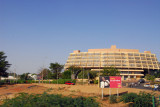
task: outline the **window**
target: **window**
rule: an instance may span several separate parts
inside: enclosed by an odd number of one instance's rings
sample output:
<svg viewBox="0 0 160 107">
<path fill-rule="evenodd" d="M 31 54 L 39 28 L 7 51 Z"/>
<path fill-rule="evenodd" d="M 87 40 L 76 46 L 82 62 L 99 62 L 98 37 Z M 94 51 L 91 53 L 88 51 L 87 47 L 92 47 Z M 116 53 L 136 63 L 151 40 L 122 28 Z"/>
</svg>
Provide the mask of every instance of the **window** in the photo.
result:
<svg viewBox="0 0 160 107">
<path fill-rule="evenodd" d="M 108 55 L 114 55 L 114 53 L 108 53 Z"/>
<path fill-rule="evenodd" d="M 136 60 L 141 58 L 139 57 L 135 57 Z"/>
<path fill-rule="evenodd" d="M 146 64 L 146 61 L 142 61 L 142 63 Z"/>
<path fill-rule="evenodd" d="M 108 55 L 108 53 L 102 53 L 102 55 Z"/>
<path fill-rule="evenodd" d="M 141 57 L 141 60 L 146 60 L 146 58 L 145 57 Z"/>
<path fill-rule="evenodd" d="M 147 58 L 147 60 L 151 60 L 151 58 Z"/>
<path fill-rule="evenodd" d="M 114 59 L 114 57 L 110 56 L 106 57 L 109 59 Z"/>
<path fill-rule="evenodd" d="M 136 65 L 134 64 L 128 64 L 132 67 Z"/>
<path fill-rule="evenodd" d="M 134 59 L 134 57 L 127 57 L 130 59 Z"/>
<path fill-rule="evenodd" d="M 108 60 L 108 62 L 114 62 L 114 60 Z"/>
<path fill-rule="evenodd" d="M 94 53 L 88 53 L 88 55 L 94 55 Z"/>
<path fill-rule="evenodd" d="M 140 54 L 140 56 L 146 56 L 144 54 Z"/>
<path fill-rule="evenodd" d="M 135 61 L 133 60 L 129 60 L 129 63 L 135 63 Z"/>
<path fill-rule="evenodd" d="M 120 53 L 113 53 L 116 55 L 120 55 Z"/>
<path fill-rule="evenodd" d="M 139 54 L 138 53 L 134 53 L 134 56 L 139 56 Z"/>
<path fill-rule="evenodd" d="M 121 57 L 120 56 L 116 56 L 115 59 L 121 59 Z"/>
<path fill-rule="evenodd" d="M 136 63 L 141 63 L 141 61 L 136 61 Z"/>
<path fill-rule="evenodd" d="M 137 67 L 141 67 L 141 64 L 136 64 Z"/>
<path fill-rule="evenodd" d="M 146 54 L 146 57 L 150 57 L 150 55 L 148 54 Z"/>
<path fill-rule="evenodd" d="M 128 56 L 133 56 L 133 53 L 128 53 Z"/>
<path fill-rule="evenodd" d="M 95 55 L 100 55 L 100 53 L 95 53 Z"/>
</svg>

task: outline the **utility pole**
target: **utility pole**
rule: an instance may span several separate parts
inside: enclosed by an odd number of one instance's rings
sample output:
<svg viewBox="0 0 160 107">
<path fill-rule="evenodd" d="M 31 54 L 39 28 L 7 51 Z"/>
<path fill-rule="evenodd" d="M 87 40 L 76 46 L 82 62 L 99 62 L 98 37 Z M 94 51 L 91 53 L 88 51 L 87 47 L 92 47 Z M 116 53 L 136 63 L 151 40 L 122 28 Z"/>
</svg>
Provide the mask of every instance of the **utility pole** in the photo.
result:
<svg viewBox="0 0 160 107">
<path fill-rule="evenodd" d="M 83 71 L 83 86 L 84 84 L 84 68 L 82 69 Z"/>
</svg>

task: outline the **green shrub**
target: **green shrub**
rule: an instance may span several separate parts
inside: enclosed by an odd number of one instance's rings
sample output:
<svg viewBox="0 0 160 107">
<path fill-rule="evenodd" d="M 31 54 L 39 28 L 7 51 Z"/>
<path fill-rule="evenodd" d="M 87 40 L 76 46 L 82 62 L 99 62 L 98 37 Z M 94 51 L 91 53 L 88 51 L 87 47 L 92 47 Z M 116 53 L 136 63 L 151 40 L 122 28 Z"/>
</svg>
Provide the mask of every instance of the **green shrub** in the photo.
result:
<svg viewBox="0 0 160 107">
<path fill-rule="evenodd" d="M 98 84 L 98 80 L 94 80 L 94 84 Z"/>
<path fill-rule="evenodd" d="M 51 80 L 53 81 L 50 83 L 55 84 L 57 83 L 57 80 Z"/>
<path fill-rule="evenodd" d="M 9 99 L 5 100 L 3 105 L 1 106 L 4 107 L 99 107 L 99 105 L 95 100 L 91 98 L 79 97 L 75 98 L 69 97 L 64 97 L 60 95 L 58 95 L 43 93 L 42 95 L 38 94 L 34 94 L 20 93 L 18 97 L 11 99 Z"/>
<path fill-rule="evenodd" d="M 112 103 L 117 103 L 117 96 L 115 95 L 111 95 L 109 98 L 109 102 Z"/>
<path fill-rule="evenodd" d="M 58 84 L 65 84 L 65 83 L 64 79 L 58 79 Z"/>
<path fill-rule="evenodd" d="M 138 97 L 135 98 L 134 103 L 135 101 L 134 106 L 136 107 L 140 107 L 142 105 L 145 107 L 151 107 L 152 105 L 152 96 L 155 96 L 153 94 L 144 92 L 140 92 L 138 96 Z"/>
<path fill-rule="evenodd" d="M 123 103 L 133 102 L 133 107 L 152 107 L 152 96 L 155 96 L 153 94 L 144 92 L 140 92 L 138 95 L 135 93 L 131 93 L 125 94 L 121 96 L 121 101 L 125 102 Z"/>
<path fill-rule="evenodd" d="M 6 83 L 6 81 L 4 80 L 0 80 L 0 85 L 2 85 Z"/>
<path fill-rule="evenodd" d="M 69 81 L 73 81 L 71 82 L 76 83 L 76 80 L 68 79 L 58 79 L 58 84 L 65 84 L 65 82 Z M 57 80 L 54 80 L 50 81 L 50 83 L 55 84 L 57 84 Z M 49 82 L 48 81 L 48 83 L 49 83 Z"/>
<path fill-rule="evenodd" d="M 36 83 L 36 81 L 34 80 L 32 80 L 32 83 Z"/>
<path fill-rule="evenodd" d="M 25 80 L 18 80 L 17 83 L 21 84 L 25 83 Z"/>
<path fill-rule="evenodd" d="M 134 102 L 134 99 L 139 96 L 135 93 L 128 93 L 123 95 L 122 94 L 120 101 L 121 101 L 125 102 L 123 103 Z"/>
<path fill-rule="evenodd" d="M 77 83 L 76 82 L 75 78 L 74 80 L 72 80 L 73 83 Z"/>
</svg>

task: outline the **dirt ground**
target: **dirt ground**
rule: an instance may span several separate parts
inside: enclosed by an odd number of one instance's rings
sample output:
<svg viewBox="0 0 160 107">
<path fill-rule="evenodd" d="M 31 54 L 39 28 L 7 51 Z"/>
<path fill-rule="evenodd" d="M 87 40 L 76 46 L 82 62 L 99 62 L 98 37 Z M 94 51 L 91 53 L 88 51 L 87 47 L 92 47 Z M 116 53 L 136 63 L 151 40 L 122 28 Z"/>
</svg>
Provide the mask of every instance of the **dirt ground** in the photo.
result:
<svg viewBox="0 0 160 107">
<path fill-rule="evenodd" d="M 43 94 L 41 93 L 46 92 L 50 94 L 62 94 L 64 96 L 76 97 L 80 96 L 89 97 L 94 97 L 101 105 L 103 107 L 109 106 L 110 107 L 126 107 L 127 105 L 128 104 L 120 103 L 114 104 L 110 104 L 108 101 L 108 97 L 105 97 L 109 95 L 109 90 L 112 95 L 114 94 L 126 92 L 132 92 L 139 93 L 141 91 L 149 92 L 149 93 L 154 91 L 149 90 L 145 90 L 132 88 L 119 88 L 118 90 L 116 89 L 111 89 L 107 88 L 103 89 L 104 97 L 103 101 L 101 98 L 102 94 L 102 89 L 97 86 L 99 85 L 73 85 L 55 84 L 41 84 L 35 83 L 33 84 L 21 84 L 11 85 L 7 85 L 0 87 L 0 101 L 1 105 L 3 103 L 3 99 L 9 98 L 13 98 L 14 97 L 19 93 L 23 92 L 31 94 L 33 93 L 38 94 Z M 160 95 L 160 92 L 157 91 L 153 92 L 157 95 Z"/>
</svg>

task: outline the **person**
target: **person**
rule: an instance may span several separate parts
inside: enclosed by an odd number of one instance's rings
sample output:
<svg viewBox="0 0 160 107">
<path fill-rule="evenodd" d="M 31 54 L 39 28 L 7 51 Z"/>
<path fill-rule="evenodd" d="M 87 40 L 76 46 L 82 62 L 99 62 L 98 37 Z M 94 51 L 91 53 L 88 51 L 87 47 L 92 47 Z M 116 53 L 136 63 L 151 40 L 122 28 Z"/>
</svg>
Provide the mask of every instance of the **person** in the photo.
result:
<svg viewBox="0 0 160 107">
<path fill-rule="evenodd" d="M 155 92 L 158 88 L 158 85 L 156 83 L 154 86 L 154 87 Z"/>
<path fill-rule="evenodd" d="M 110 80 L 106 80 L 105 77 L 102 77 L 101 86 L 101 88 L 104 88 L 109 87 L 110 82 L 108 81 Z"/>
<path fill-rule="evenodd" d="M 153 92 L 154 86 L 154 85 L 151 85 L 152 90 Z"/>
</svg>

